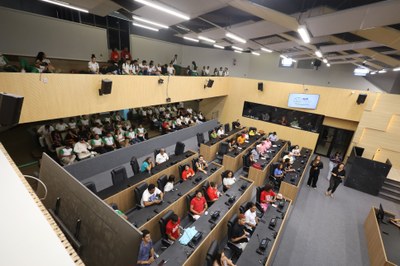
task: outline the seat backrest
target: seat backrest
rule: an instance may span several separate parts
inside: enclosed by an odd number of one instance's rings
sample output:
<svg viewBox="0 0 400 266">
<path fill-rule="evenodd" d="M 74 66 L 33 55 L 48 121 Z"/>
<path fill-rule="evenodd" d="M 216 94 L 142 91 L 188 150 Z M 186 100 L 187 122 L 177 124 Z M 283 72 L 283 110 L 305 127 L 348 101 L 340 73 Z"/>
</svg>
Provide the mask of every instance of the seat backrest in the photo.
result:
<svg viewBox="0 0 400 266">
<path fill-rule="evenodd" d="M 222 142 L 219 147 L 218 154 L 219 155 L 223 155 L 227 153 L 228 153 L 229 147 L 228 142 Z"/>
<path fill-rule="evenodd" d="M 155 149 L 154 152 L 154 160 L 156 158 L 157 154 L 161 153 L 160 152 L 160 149 Z"/>
<path fill-rule="evenodd" d="M 157 181 L 157 185 L 159 189 L 163 192 L 164 190 L 164 188 L 167 182 L 167 175 L 163 175 L 159 177 Z"/>
<path fill-rule="evenodd" d="M 162 216 L 159 221 L 161 236 L 161 237 L 166 239 L 167 238 L 166 231 L 166 226 L 168 222 L 171 218 L 171 216 L 175 213 L 171 210 L 168 211 Z"/>
<path fill-rule="evenodd" d="M 179 165 L 178 168 L 178 170 L 180 178 L 182 178 L 182 172 L 184 171 L 185 165 Z"/>
<path fill-rule="evenodd" d="M 143 192 L 147 189 L 148 185 L 147 183 L 143 183 L 139 184 L 134 190 L 134 193 L 136 204 L 140 204 Z"/>
<path fill-rule="evenodd" d="M 287 146 L 287 150 L 290 151 L 291 151 L 290 148 L 292 146 L 291 141 L 288 141 Z"/>
<path fill-rule="evenodd" d="M 273 176 L 274 174 L 275 169 L 278 167 L 280 163 L 279 162 L 275 162 L 271 165 L 270 170 L 270 175 Z"/>
<path fill-rule="evenodd" d="M 199 145 L 205 142 L 204 135 L 203 133 L 197 133 L 196 135 L 197 137 L 198 144 L 199 148 L 201 146 Z"/>
<path fill-rule="evenodd" d="M 195 158 L 193 159 L 192 160 L 192 170 L 193 168 L 194 172 L 197 172 L 198 168 L 197 170 L 197 165 L 195 164 L 199 161 L 197 160 L 199 159 Z"/>
<path fill-rule="evenodd" d="M 231 239 L 232 233 L 232 229 L 234 225 L 237 221 L 238 215 L 235 213 L 228 221 L 228 225 L 227 223 L 228 229 L 228 241 L 232 240 Z"/>
<path fill-rule="evenodd" d="M 186 200 L 189 211 L 190 209 L 190 205 L 191 201 L 195 196 L 196 192 L 194 192 L 186 196 Z"/>
<path fill-rule="evenodd" d="M 185 145 L 183 142 L 177 142 L 175 148 L 175 155 L 180 155 L 184 153 Z"/>
<path fill-rule="evenodd" d="M 243 167 L 249 168 L 250 166 L 250 158 L 251 152 L 246 153 L 242 158 L 243 160 Z"/>
<path fill-rule="evenodd" d="M 209 130 L 208 132 L 209 140 L 212 140 L 211 135 L 211 134 L 213 130 Z"/>
<path fill-rule="evenodd" d="M 117 168 L 116 168 L 111 171 L 112 182 L 114 186 L 115 186 L 119 185 L 123 183 L 126 178 L 127 180 L 127 175 L 126 170 L 124 166 L 122 166 Z"/>
<path fill-rule="evenodd" d="M 97 191 L 96 186 L 94 182 L 87 182 L 83 184 L 91 191 L 96 194 L 97 194 Z"/>
<path fill-rule="evenodd" d="M 213 240 L 213 241 L 210 246 L 207 252 L 206 259 L 206 265 L 208 266 L 212 266 L 217 255 L 219 251 L 219 247 L 218 242 L 217 240 Z"/>
<path fill-rule="evenodd" d="M 224 130 L 226 135 L 230 130 L 230 126 L 229 123 L 227 123 L 224 125 Z"/>
<path fill-rule="evenodd" d="M 263 187 L 257 187 L 256 190 L 256 202 L 260 203 L 260 199 L 261 193 L 263 189 Z"/>
<path fill-rule="evenodd" d="M 133 170 L 134 175 L 138 174 L 140 171 L 139 165 L 136 157 L 134 156 L 133 156 L 130 161 L 131 166 L 132 168 L 132 172 Z"/>
</svg>

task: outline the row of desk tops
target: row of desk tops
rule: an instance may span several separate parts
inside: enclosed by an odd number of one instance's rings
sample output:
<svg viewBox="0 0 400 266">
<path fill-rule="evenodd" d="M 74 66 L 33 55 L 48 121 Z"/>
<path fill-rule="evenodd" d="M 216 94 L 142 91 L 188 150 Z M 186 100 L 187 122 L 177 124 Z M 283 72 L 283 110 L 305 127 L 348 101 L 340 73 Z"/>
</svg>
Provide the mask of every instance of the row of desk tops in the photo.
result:
<svg viewBox="0 0 400 266">
<path fill-rule="evenodd" d="M 311 150 L 306 148 L 302 148 L 300 152 L 301 156 L 296 157 L 293 164 L 292 163 L 292 168 L 296 170 L 295 172 L 289 172 L 285 174 L 283 179 L 282 181 L 289 183 L 295 186 L 298 186 L 304 171 L 308 167 L 307 162 L 308 162 L 311 155 Z"/>
<path fill-rule="evenodd" d="M 237 129 L 232 129 L 232 130 L 223 135 L 223 138 L 213 139 L 209 140 L 209 141 L 204 143 L 204 145 L 209 146 L 211 146 L 220 142 L 228 138 L 236 133 L 237 133 L 245 129 L 246 128 L 235 128 Z"/>
<path fill-rule="evenodd" d="M 161 254 L 155 261 L 152 265 L 158 265 L 163 261 L 168 261 L 168 265 L 176 265 L 181 266 L 193 252 L 195 250 L 200 246 L 203 240 L 213 229 L 216 224 L 221 220 L 240 197 L 248 188 L 252 183 L 244 179 L 240 179 L 215 202 L 208 208 L 208 215 L 203 215 L 190 226 L 190 228 L 194 226 L 197 231 L 202 233 L 202 237 L 199 241 L 193 248 L 179 243 L 179 240 L 176 241 Z M 215 220 L 211 220 L 211 216 L 215 211 L 219 211 L 220 215 Z M 235 199 L 230 202 L 229 199 Z"/>
<path fill-rule="evenodd" d="M 122 183 L 117 185 L 113 185 L 105 189 L 98 192 L 97 194 L 102 200 L 106 199 L 115 194 L 144 180 L 155 174 L 167 169 L 167 168 L 172 167 L 180 162 L 185 159 L 195 154 L 195 152 L 189 150 L 180 155 L 170 155 L 169 160 L 161 164 L 157 165 L 151 170 L 151 175 L 147 172 L 143 172 L 126 179 Z M 110 174 L 111 176 L 111 171 Z"/>
</svg>

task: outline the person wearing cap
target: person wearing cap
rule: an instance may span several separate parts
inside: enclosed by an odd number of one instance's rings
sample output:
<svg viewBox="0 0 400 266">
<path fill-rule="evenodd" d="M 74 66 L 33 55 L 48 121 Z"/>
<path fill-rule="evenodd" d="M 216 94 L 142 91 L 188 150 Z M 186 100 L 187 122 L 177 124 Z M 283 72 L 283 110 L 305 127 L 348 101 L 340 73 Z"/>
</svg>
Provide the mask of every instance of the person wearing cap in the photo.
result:
<svg viewBox="0 0 400 266">
<path fill-rule="evenodd" d="M 231 237 L 230 241 L 236 245 L 236 246 L 242 250 L 245 248 L 248 242 L 250 233 L 249 233 L 245 230 L 246 218 L 244 214 L 239 214 L 238 217 L 237 223 L 235 223 L 232 229 Z"/>
</svg>

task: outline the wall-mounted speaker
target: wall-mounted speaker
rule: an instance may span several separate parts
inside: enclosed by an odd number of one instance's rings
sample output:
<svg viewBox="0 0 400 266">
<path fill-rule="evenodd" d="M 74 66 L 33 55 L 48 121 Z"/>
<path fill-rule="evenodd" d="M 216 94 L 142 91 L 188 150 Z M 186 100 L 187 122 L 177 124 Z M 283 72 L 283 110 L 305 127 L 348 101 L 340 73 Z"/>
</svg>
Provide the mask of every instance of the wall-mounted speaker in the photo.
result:
<svg viewBox="0 0 400 266">
<path fill-rule="evenodd" d="M 99 89 L 99 95 L 101 96 L 107 94 L 111 94 L 112 88 L 112 81 L 107 79 L 103 79 L 102 82 L 101 89 Z"/>
<path fill-rule="evenodd" d="M 367 94 L 359 94 L 356 102 L 358 103 L 356 104 L 361 104 L 365 103 L 366 97 L 367 99 Z"/>
<path fill-rule="evenodd" d="M 0 93 L 0 125 L 5 126 L 10 126 L 18 124 L 20 117 L 23 101 L 24 97 L 11 94 L 4 93 Z"/>
<path fill-rule="evenodd" d="M 258 89 L 259 91 L 263 91 L 263 84 L 264 83 L 260 82 L 258 84 Z"/>
<path fill-rule="evenodd" d="M 204 88 L 211 88 L 213 86 L 214 80 L 210 79 L 208 80 L 207 81 L 207 82 L 204 86 Z"/>
</svg>

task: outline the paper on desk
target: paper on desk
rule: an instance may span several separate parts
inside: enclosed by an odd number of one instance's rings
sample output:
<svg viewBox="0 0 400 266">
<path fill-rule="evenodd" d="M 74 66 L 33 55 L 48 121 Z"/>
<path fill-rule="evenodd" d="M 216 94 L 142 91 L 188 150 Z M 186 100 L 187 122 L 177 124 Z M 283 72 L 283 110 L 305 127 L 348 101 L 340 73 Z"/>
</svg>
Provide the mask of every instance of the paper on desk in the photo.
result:
<svg viewBox="0 0 400 266">
<path fill-rule="evenodd" d="M 183 234 L 179 240 L 180 244 L 185 245 L 187 245 L 198 231 L 196 230 L 194 226 L 193 227 L 187 228 L 185 229 Z"/>
</svg>

